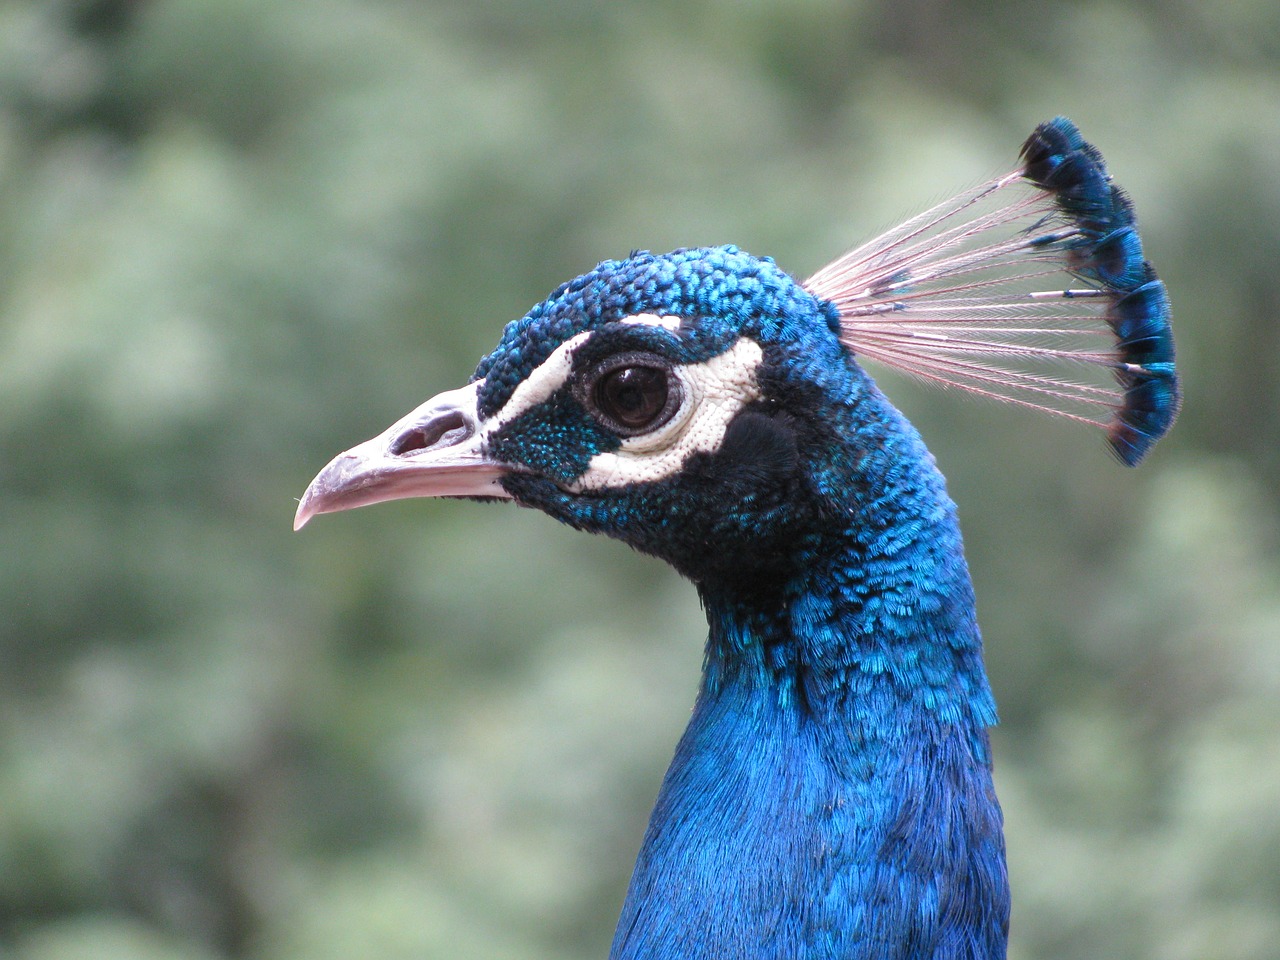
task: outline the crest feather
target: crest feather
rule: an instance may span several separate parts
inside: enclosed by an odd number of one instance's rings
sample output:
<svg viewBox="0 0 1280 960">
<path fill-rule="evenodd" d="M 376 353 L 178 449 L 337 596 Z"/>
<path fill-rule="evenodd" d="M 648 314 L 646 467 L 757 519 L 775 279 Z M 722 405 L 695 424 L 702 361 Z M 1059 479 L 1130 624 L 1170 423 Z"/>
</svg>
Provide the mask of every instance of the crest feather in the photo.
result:
<svg viewBox="0 0 1280 960">
<path fill-rule="evenodd" d="M 942 203 L 834 261 L 804 282 L 808 291 L 838 307 L 842 342 L 856 355 L 881 362 L 922 379 L 1050 412 L 1106 429 L 1111 447 L 1124 464 L 1135 465 L 1174 422 L 1180 398 L 1175 370 L 1169 301 L 1164 286 L 1144 257 L 1130 201 L 1112 182 L 1101 155 L 1065 117 L 1039 125 L 1023 146 L 1018 168 Z"/>
</svg>

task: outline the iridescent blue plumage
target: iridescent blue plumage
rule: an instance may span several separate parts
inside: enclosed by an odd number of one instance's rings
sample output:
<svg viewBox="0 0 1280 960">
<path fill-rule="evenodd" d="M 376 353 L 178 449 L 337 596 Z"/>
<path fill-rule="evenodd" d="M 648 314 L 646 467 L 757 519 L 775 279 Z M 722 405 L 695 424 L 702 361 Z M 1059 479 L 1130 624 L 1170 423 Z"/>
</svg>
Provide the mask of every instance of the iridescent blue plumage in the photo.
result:
<svg viewBox="0 0 1280 960">
<path fill-rule="evenodd" d="M 992 790 L 986 729 L 995 720 L 954 509 L 924 444 L 841 346 L 837 312 L 767 260 L 724 246 L 605 262 L 509 327 L 498 349 L 480 365 L 481 405 L 496 411 L 557 345 L 593 329 L 615 349 L 659 348 L 680 363 L 700 363 L 743 336 L 761 344 L 767 363 L 758 373 L 766 399 L 736 418 L 714 454 L 695 455 L 678 475 L 659 483 L 625 485 L 588 498 L 565 488 L 543 461 L 547 435 L 521 420 L 533 417 L 598 452 L 597 430 L 581 412 L 533 410 L 497 431 L 491 445 L 498 458 L 540 466 L 505 481 L 513 496 L 579 528 L 614 536 L 670 562 L 697 584 L 711 627 L 702 689 L 651 820 L 614 944 L 613 957 L 994 957 L 1002 955 L 1008 906 L 999 810 Z M 682 318 L 676 329 L 616 324 L 641 312 Z"/>
<path fill-rule="evenodd" d="M 814 298 L 769 258 L 756 258 L 732 246 L 676 250 L 663 256 L 637 250 L 625 260 L 605 260 L 589 272 L 557 288 L 547 299 L 505 329 L 500 343 L 479 365 L 472 379 L 485 380 L 480 410 L 487 415 L 499 409 L 515 388 L 560 345 L 578 333 L 643 312 L 697 319 L 684 338 L 673 342 L 683 362 L 694 362 L 719 353 L 745 328 L 786 337 L 784 326 L 797 311 L 797 303 L 820 311 L 833 331 L 839 322 L 833 308 L 814 305 Z M 630 335 L 651 336 L 643 330 Z"/>
<path fill-rule="evenodd" d="M 710 624 L 697 705 L 658 795 L 613 942 L 613 960 L 995 960 L 1005 955 L 1009 905 L 1000 809 L 993 790 L 987 730 L 996 720 L 954 504 L 920 436 L 877 389 L 859 361 L 863 355 L 942 382 L 1103 425 L 1122 460 L 1134 464 L 1171 424 L 1178 402 L 1167 293 L 1144 257 L 1131 204 L 1112 182 L 1099 153 L 1062 117 L 1038 128 L 1023 148 L 1023 166 L 909 222 L 801 283 L 770 261 L 725 245 L 609 260 L 567 284 L 507 328 L 468 386 L 433 399 L 372 440 L 335 459 L 307 490 L 297 517 L 414 495 L 506 497 L 663 559 L 695 583 Z M 1092 364 L 1117 382 L 1099 387 L 1014 365 Z M 1064 273 L 1082 286 L 1043 291 L 1044 277 Z M 1043 346 L 1081 336 L 1086 346 Z"/>
</svg>

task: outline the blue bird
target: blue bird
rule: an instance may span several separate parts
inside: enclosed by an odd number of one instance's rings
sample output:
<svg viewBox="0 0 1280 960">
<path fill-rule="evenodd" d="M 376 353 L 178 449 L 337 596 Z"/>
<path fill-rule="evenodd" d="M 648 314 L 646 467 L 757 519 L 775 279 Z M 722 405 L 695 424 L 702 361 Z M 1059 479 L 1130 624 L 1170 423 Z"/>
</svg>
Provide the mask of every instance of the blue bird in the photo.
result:
<svg viewBox="0 0 1280 960">
<path fill-rule="evenodd" d="M 1033 131 L 1014 170 L 933 208 L 800 282 L 772 262 L 727 245 L 608 260 L 559 288 L 506 330 L 465 387 L 430 399 L 380 435 L 336 457 L 313 481 L 298 506 L 296 527 L 321 514 L 409 496 L 505 498 L 664 559 L 695 585 L 710 623 L 700 690 L 647 827 L 612 946 L 612 960 L 997 958 L 1005 956 L 1010 903 L 1000 808 L 993 788 L 988 729 L 996 722 L 955 507 L 919 434 L 877 389 L 860 360 L 880 361 L 931 381 L 1096 423 L 1122 463 L 1136 464 L 1174 421 L 1179 402 L 1168 296 L 1144 257 L 1131 203 L 1113 183 L 1100 153 L 1060 117 Z"/>
</svg>

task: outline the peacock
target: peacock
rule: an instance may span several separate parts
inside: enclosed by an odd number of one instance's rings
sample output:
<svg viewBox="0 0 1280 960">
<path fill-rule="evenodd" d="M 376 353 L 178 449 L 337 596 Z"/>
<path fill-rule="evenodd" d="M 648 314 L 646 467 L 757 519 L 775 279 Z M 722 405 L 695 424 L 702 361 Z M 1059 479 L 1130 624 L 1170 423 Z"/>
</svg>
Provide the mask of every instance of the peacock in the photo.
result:
<svg viewBox="0 0 1280 960">
<path fill-rule="evenodd" d="M 575 528 L 608 535 L 667 562 L 695 585 L 709 624 L 700 689 L 645 832 L 612 946 L 611 960 L 889 960 L 1005 957 L 1010 903 L 1001 812 L 993 786 L 989 728 L 997 722 L 955 507 L 919 434 L 879 391 L 860 361 L 878 361 L 928 380 L 1097 425 L 1120 462 L 1134 466 L 1172 425 L 1180 402 L 1166 289 L 1144 256 L 1131 202 L 1112 180 L 1102 156 L 1067 118 L 1040 124 L 1023 145 L 1016 169 L 970 189 L 841 257 L 802 283 L 768 259 L 729 245 L 629 254 L 568 281 L 506 329 L 466 386 L 433 397 L 379 435 L 337 456 L 315 478 L 298 504 L 296 528 L 316 515 L 406 497 L 470 497 L 534 507 Z"/>
</svg>

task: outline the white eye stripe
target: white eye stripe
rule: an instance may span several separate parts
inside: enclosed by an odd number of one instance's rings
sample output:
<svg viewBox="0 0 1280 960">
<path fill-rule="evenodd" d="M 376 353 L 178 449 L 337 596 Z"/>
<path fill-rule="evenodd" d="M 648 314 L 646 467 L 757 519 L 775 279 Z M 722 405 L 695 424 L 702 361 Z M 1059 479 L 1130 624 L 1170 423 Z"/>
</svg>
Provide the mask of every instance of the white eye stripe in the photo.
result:
<svg viewBox="0 0 1280 960">
<path fill-rule="evenodd" d="M 660 327 L 673 332 L 677 331 L 683 321 L 681 317 L 670 315 L 644 314 L 638 314 L 619 321 L 624 324 L 640 324 Z"/>
<path fill-rule="evenodd" d="M 678 473 L 695 452 L 711 452 L 718 448 L 730 423 L 740 410 L 760 396 L 756 372 L 763 358 L 763 351 L 755 341 L 743 337 L 727 351 L 702 363 L 682 365 L 673 368 L 683 385 L 685 397 L 680 409 L 670 421 L 653 433 L 625 439 L 618 450 L 599 454 L 592 458 L 587 470 L 568 488 L 575 492 L 597 490 L 664 479 Z"/>
<path fill-rule="evenodd" d="M 518 384 L 506 403 L 484 426 L 484 432 L 490 434 L 534 407 L 548 399 L 566 383 L 572 371 L 573 354 L 595 331 L 587 330 L 574 336 L 558 346 L 525 380 Z M 682 322 L 681 317 L 651 314 L 637 314 L 618 321 L 624 324 L 641 324 L 659 327 L 674 332 Z"/>
<path fill-rule="evenodd" d="M 559 346 L 517 386 L 504 406 L 484 424 L 484 433 L 490 434 L 534 407 L 544 402 L 565 385 L 572 371 L 573 352 L 591 336 L 592 331 L 585 331 L 570 338 Z"/>
</svg>

